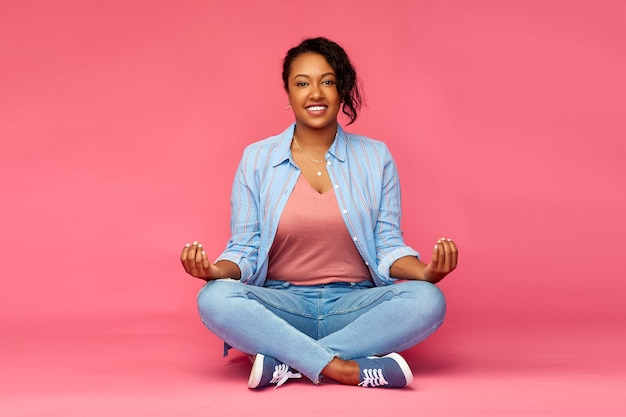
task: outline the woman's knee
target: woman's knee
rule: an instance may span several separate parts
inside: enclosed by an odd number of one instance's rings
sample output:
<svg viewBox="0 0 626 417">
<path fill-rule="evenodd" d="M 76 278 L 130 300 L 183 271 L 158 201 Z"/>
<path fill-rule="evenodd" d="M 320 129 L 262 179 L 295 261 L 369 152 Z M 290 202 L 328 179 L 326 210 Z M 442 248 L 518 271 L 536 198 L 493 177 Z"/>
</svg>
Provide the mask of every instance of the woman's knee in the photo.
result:
<svg viewBox="0 0 626 417">
<path fill-rule="evenodd" d="M 439 321 L 443 321 L 446 311 L 446 301 L 444 293 L 435 285 L 429 282 L 423 281 L 411 281 L 406 283 L 410 289 L 415 299 L 416 305 L 420 306 L 421 314 L 425 314 Z"/>
<path fill-rule="evenodd" d="M 205 323 L 209 320 L 211 321 L 218 320 L 228 309 L 229 301 L 232 295 L 237 292 L 237 285 L 238 281 L 230 280 L 214 280 L 206 283 L 200 290 L 197 296 L 197 304 L 200 315 Z"/>
</svg>

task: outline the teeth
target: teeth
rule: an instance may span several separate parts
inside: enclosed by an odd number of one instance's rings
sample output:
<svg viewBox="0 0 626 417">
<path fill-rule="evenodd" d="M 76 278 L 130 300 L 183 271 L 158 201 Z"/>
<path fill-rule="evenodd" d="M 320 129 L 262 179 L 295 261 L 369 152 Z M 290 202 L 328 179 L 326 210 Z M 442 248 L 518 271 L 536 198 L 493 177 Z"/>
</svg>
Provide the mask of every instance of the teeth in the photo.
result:
<svg viewBox="0 0 626 417">
<path fill-rule="evenodd" d="M 313 111 L 320 111 L 326 109 L 326 106 L 312 106 L 307 108 L 307 109 Z"/>
</svg>

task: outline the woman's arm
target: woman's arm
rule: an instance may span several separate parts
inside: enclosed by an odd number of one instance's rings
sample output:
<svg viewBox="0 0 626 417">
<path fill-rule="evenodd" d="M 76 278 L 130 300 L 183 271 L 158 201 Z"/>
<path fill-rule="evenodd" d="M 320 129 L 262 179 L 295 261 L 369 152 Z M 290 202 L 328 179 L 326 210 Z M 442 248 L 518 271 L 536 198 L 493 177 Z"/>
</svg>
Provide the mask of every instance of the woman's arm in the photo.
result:
<svg viewBox="0 0 626 417">
<path fill-rule="evenodd" d="M 433 283 L 437 283 L 456 268 L 458 259 L 458 248 L 452 240 L 443 238 L 438 241 L 433 250 L 431 261 L 429 264 L 425 264 L 414 256 L 406 256 L 398 259 L 391 265 L 390 272 L 391 277 L 398 279 L 409 280 L 424 280 Z"/>
<path fill-rule="evenodd" d="M 216 279 L 225 278 L 240 279 L 241 273 L 239 266 L 231 261 L 222 260 L 215 263 L 210 262 L 205 252 L 202 248 L 202 244 L 196 241 L 192 244 L 186 244 L 181 253 L 181 262 L 186 272 L 195 277 L 208 281 Z"/>
</svg>

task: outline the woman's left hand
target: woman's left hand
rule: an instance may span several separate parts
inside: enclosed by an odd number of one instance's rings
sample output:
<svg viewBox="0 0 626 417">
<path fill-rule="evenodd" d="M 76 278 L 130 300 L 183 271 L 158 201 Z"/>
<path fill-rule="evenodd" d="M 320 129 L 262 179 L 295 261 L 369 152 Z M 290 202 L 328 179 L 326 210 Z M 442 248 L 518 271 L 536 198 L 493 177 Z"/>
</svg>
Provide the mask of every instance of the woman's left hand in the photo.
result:
<svg viewBox="0 0 626 417">
<path fill-rule="evenodd" d="M 458 249 L 454 242 L 450 239 L 441 238 L 438 241 L 433 250 L 431 261 L 424 270 L 425 279 L 431 282 L 438 282 L 455 269 L 457 265 L 458 257 Z"/>
</svg>

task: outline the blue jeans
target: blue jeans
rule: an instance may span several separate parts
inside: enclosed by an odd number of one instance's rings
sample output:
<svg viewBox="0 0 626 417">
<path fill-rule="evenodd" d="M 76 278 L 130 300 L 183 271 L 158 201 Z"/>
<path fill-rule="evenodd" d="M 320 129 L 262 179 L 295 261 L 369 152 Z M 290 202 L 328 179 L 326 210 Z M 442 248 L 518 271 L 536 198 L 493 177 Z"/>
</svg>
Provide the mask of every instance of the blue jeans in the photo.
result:
<svg viewBox="0 0 626 417">
<path fill-rule="evenodd" d="M 247 354 L 261 353 L 276 359 L 299 371 L 314 382 L 318 384 L 321 371 L 336 357 L 347 360 L 374 355 L 379 355 L 406 350 L 428 337 L 442 324 L 445 314 L 445 300 L 441 291 L 433 284 L 421 281 L 409 281 L 377 288 L 371 282 L 326 284 L 309 286 L 298 286 L 282 281 L 267 281 L 264 287 L 247 285 L 235 280 L 225 279 L 208 282 L 198 293 L 199 312 L 203 322 L 209 330 L 231 346 Z"/>
</svg>

